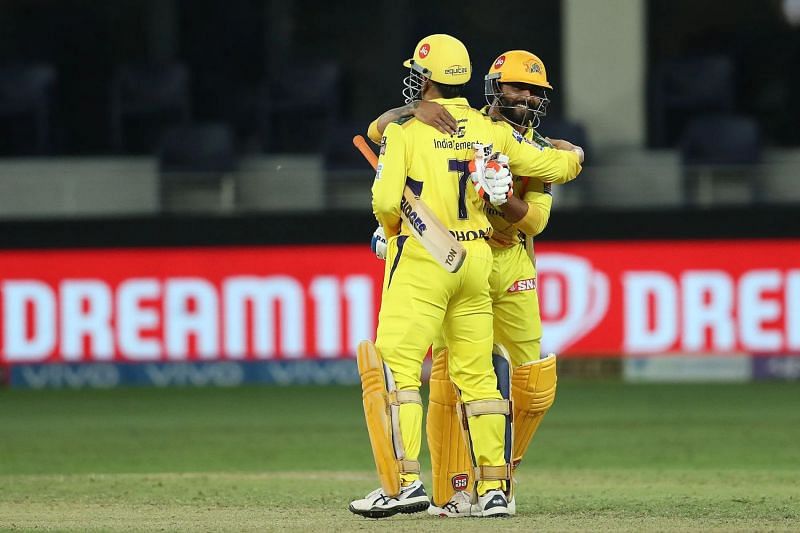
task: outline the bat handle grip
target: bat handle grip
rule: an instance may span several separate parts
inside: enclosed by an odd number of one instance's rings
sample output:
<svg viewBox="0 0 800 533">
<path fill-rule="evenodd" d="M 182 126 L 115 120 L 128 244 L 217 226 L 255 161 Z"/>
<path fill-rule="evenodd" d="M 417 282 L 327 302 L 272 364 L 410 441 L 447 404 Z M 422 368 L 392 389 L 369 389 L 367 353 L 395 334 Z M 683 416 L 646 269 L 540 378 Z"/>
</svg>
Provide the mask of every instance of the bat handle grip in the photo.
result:
<svg viewBox="0 0 800 533">
<path fill-rule="evenodd" d="M 353 144 L 361 153 L 375 170 L 377 166 L 378 157 L 369 146 L 363 136 L 359 135 L 353 136 Z"/>
</svg>

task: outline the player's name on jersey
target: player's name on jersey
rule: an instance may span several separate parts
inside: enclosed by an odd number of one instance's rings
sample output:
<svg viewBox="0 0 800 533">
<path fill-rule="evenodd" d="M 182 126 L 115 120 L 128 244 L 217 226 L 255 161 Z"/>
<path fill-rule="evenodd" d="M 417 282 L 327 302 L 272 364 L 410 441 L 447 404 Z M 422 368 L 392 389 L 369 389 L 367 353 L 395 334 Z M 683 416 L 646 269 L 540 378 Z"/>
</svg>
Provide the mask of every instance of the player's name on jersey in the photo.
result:
<svg viewBox="0 0 800 533">
<path fill-rule="evenodd" d="M 437 149 L 460 150 L 472 149 L 475 142 L 473 141 L 455 141 L 451 139 L 445 139 L 441 140 L 435 139 L 433 140 L 434 148 Z"/>
<path fill-rule="evenodd" d="M 491 227 L 488 227 L 484 229 L 474 230 L 449 230 L 449 233 L 458 241 L 470 241 L 480 239 L 488 239 L 491 235 L 492 231 Z"/>
</svg>

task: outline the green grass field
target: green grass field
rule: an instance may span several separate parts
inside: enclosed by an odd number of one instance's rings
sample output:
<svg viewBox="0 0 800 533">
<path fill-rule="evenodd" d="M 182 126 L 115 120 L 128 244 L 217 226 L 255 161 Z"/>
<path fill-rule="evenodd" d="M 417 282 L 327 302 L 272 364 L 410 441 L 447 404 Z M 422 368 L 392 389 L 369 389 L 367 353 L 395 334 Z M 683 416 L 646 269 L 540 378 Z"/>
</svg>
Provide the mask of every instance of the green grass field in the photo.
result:
<svg viewBox="0 0 800 533">
<path fill-rule="evenodd" d="M 357 388 L 130 389 L 102 391 L 0 391 L 0 530 L 325 531 L 478 531 L 489 527 L 501 531 L 627 530 L 632 531 L 700 530 L 800 531 L 800 388 L 797 384 L 771 383 L 740 385 L 639 385 L 561 380 L 557 401 L 518 473 L 518 517 L 488 522 L 480 519 L 444 520 L 422 514 L 370 521 L 348 513 L 346 504 L 377 486 Z"/>
</svg>

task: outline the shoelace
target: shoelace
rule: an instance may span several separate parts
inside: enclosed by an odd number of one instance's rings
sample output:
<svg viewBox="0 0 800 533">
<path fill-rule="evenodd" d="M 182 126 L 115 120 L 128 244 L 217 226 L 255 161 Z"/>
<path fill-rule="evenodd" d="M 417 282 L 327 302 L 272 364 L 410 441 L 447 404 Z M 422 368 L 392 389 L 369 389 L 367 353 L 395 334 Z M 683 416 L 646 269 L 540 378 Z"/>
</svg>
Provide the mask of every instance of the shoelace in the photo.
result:
<svg viewBox="0 0 800 533">
<path fill-rule="evenodd" d="M 397 500 L 397 498 L 392 497 L 382 494 L 379 497 L 373 501 L 373 505 L 375 505 L 379 503 L 384 505 L 389 503 L 392 500 Z"/>
<path fill-rule="evenodd" d="M 453 513 L 458 513 L 458 505 L 454 502 L 448 502 L 442 507 L 447 511 Z"/>
</svg>

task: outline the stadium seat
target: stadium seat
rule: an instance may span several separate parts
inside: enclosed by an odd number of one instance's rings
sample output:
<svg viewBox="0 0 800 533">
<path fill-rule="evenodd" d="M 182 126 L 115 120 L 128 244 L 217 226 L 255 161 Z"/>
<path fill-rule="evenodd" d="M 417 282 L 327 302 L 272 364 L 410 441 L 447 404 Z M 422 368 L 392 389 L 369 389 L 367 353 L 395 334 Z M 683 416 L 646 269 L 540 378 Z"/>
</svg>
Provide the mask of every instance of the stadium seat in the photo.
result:
<svg viewBox="0 0 800 533">
<path fill-rule="evenodd" d="M 761 197 L 756 166 L 761 160 L 761 137 L 759 125 L 753 118 L 736 115 L 716 115 L 694 119 L 690 122 L 681 140 L 681 156 L 684 172 L 684 195 L 688 203 L 708 203 L 716 200 L 712 189 L 713 182 L 722 179 L 730 183 L 743 182 L 749 191 L 749 197 L 745 201 L 759 201 Z"/>
<path fill-rule="evenodd" d="M 323 140 L 324 168 L 329 171 L 352 170 L 360 171 L 369 170 L 369 164 L 355 147 L 352 142 L 353 137 L 360 134 L 366 138 L 366 133 L 364 124 L 352 122 L 347 122 L 335 125 L 329 136 Z"/>
<path fill-rule="evenodd" d="M 338 63 L 329 62 L 313 65 L 307 65 L 286 69 L 262 86 L 260 118 L 263 126 L 261 130 L 263 150 L 267 152 L 318 152 L 322 149 L 318 140 L 327 138 L 336 120 L 340 101 L 340 91 L 341 71 Z"/>
<path fill-rule="evenodd" d="M 355 208 L 362 206 L 370 201 L 369 193 L 371 180 L 374 176 L 374 172 L 369 164 L 354 146 L 352 140 L 355 135 L 360 134 L 366 138 L 365 123 L 343 122 L 333 126 L 331 133 L 324 141 L 323 150 L 323 163 L 325 174 L 326 194 L 331 206 L 338 208 L 344 207 Z M 376 146 L 369 142 L 370 146 L 377 150 Z"/>
<path fill-rule="evenodd" d="M 733 112 L 735 96 L 734 91 L 734 68 L 732 59 L 724 56 L 708 56 L 667 61 L 656 67 L 654 76 L 651 83 L 651 146 L 656 147 L 675 147 L 688 122 L 693 118 L 707 114 Z"/>
<path fill-rule="evenodd" d="M 235 206 L 235 183 L 233 173 L 237 165 L 235 153 L 234 134 L 228 125 L 216 123 L 174 127 L 167 130 L 160 143 L 159 154 L 160 189 L 162 211 L 206 211 L 229 210 Z"/>
<path fill-rule="evenodd" d="M 0 152 L 10 155 L 42 155 L 50 153 L 52 140 L 51 128 L 53 101 L 53 92 L 56 80 L 56 71 L 52 66 L 44 64 L 29 65 L 0 68 Z"/>
<path fill-rule="evenodd" d="M 185 66 L 178 64 L 166 65 L 124 65 L 116 71 L 112 84 L 111 105 L 111 127 L 113 148 L 118 152 L 131 153 L 152 153 L 157 146 L 158 140 L 165 129 L 171 126 L 188 123 L 190 116 L 189 73 Z"/>
<path fill-rule="evenodd" d="M 545 117 L 538 129 L 539 133 L 547 137 L 555 139 L 564 139 L 582 147 L 584 150 L 587 162 L 591 162 L 591 148 L 586 130 L 582 123 L 554 117 Z"/>
</svg>

